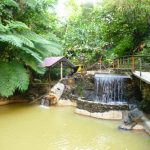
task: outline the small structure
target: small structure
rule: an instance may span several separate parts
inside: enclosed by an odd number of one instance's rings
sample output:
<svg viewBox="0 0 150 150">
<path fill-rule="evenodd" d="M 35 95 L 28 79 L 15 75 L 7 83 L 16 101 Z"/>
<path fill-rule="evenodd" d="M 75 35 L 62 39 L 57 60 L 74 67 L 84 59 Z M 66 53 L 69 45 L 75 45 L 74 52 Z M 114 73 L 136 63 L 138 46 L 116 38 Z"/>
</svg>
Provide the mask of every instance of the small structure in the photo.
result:
<svg viewBox="0 0 150 150">
<path fill-rule="evenodd" d="M 60 57 L 51 57 L 45 58 L 43 62 L 42 63 L 42 67 L 46 67 L 49 68 L 49 73 L 50 71 L 50 69 L 56 66 L 59 66 L 60 68 L 60 77 L 62 80 L 63 76 L 63 68 L 65 67 L 69 67 L 74 69 L 77 67 L 75 65 L 71 63 L 68 59 L 62 56 Z M 50 72 L 49 74 L 49 83 L 50 81 Z"/>
<path fill-rule="evenodd" d="M 60 67 L 60 77 L 62 80 L 63 76 L 63 67 L 69 67 L 73 69 L 74 69 L 77 67 L 71 63 L 67 58 L 63 57 L 47 57 L 49 58 L 45 58 L 42 64 L 42 67 L 46 67 L 49 68 L 49 85 L 51 88 L 50 83 L 51 79 L 50 78 L 50 69 L 54 67 Z M 45 95 L 41 101 L 42 106 L 43 105 L 46 105 L 47 106 L 56 104 L 60 98 L 63 93 L 65 87 L 64 84 L 58 82 L 57 84 L 56 84 L 52 87 L 47 95 Z"/>
</svg>

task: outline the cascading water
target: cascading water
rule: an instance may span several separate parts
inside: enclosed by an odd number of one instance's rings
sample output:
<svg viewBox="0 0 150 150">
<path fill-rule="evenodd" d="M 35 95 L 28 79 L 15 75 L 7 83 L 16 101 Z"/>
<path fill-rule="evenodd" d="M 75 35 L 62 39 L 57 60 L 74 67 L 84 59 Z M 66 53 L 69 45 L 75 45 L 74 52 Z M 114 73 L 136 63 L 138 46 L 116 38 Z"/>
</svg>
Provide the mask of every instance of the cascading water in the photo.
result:
<svg viewBox="0 0 150 150">
<path fill-rule="evenodd" d="M 50 104 L 49 105 L 49 100 L 43 99 L 41 101 L 41 106 L 46 106 L 47 108 Z"/>
<path fill-rule="evenodd" d="M 128 101 L 123 97 L 124 92 L 123 94 L 123 92 L 124 82 L 126 78 L 130 78 L 127 76 L 116 75 L 110 74 L 96 74 L 94 78 L 95 78 L 95 91 L 96 95 L 95 100 L 99 102 L 106 103 L 123 103 Z"/>
</svg>

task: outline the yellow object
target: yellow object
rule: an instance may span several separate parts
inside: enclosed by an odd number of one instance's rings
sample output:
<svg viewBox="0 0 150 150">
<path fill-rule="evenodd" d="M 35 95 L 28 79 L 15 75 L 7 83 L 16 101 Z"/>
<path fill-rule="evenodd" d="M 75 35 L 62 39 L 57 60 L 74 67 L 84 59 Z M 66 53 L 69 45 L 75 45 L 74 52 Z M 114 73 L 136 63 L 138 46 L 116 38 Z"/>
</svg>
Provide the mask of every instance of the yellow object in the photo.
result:
<svg viewBox="0 0 150 150">
<path fill-rule="evenodd" d="M 82 67 L 80 65 L 77 70 L 78 73 L 81 73 L 82 69 Z"/>
</svg>

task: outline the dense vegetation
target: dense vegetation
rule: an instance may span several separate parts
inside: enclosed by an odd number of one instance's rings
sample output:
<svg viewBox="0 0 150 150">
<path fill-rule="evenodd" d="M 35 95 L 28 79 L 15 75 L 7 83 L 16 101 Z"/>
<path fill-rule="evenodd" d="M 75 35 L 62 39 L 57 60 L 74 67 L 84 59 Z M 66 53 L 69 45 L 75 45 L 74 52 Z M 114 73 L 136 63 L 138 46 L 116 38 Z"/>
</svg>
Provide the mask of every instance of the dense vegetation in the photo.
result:
<svg viewBox="0 0 150 150">
<path fill-rule="evenodd" d="M 118 55 L 119 56 L 125 55 L 129 55 L 140 52 L 144 49 L 142 53 L 146 53 L 146 54 L 150 52 L 150 0 L 104 0 L 96 5 L 86 4 L 88 5 L 81 5 L 77 7 L 77 3 L 70 3 L 73 5 L 74 11 L 73 15 L 72 15 L 67 23 L 64 36 L 64 46 L 67 51 L 67 55 L 71 57 L 76 57 L 80 54 L 84 55 L 85 60 L 85 64 L 96 61 L 99 57 L 103 56 L 105 59 L 110 60 Z"/>
<path fill-rule="evenodd" d="M 16 89 L 24 92 L 28 88 L 29 82 L 30 72 L 34 71 L 38 73 L 43 74 L 45 70 L 39 66 L 45 57 L 56 55 L 63 55 L 63 49 L 65 50 L 64 54 L 68 57 L 75 63 L 81 63 L 89 65 L 97 61 L 101 56 L 107 62 L 111 62 L 113 58 L 117 56 L 128 55 L 135 53 L 146 54 L 150 53 L 150 0 L 108 0 L 98 1 L 96 5 L 88 3 L 79 5 L 76 0 L 67 0 L 66 9 L 71 8 L 72 12 L 68 19 L 63 21 L 58 18 L 54 8 L 57 4 L 57 0 L 1 0 L 0 3 L 0 95 L 8 97 L 14 93 Z"/>
<path fill-rule="evenodd" d="M 61 46 L 57 43 L 57 37 L 50 32 L 53 28 L 51 21 L 54 22 L 55 18 L 50 16 L 55 16 L 49 13 L 48 9 L 52 3 L 52 1 L 48 0 L 1 0 L 0 2 L 0 95 L 5 97 L 12 95 L 16 89 L 23 91 L 27 89 L 29 84 L 29 74 L 31 69 L 38 73 L 43 74 L 44 70 L 40 65 L 40 64 L 44 58 L 49 56 L 56 55 L 62 55 L 62 50 Z"/>
</svg>

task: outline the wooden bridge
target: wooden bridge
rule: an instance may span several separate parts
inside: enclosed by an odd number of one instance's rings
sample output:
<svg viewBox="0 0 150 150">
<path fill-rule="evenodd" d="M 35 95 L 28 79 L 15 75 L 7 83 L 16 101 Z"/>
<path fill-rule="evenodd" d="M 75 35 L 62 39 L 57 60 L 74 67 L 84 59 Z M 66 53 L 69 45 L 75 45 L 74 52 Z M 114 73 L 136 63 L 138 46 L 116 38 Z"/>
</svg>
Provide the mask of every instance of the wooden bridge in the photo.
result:
<svg viewBox="0 0 150 150">
<path fill-rule="evenodd" d="M 119 57 L 115 59 L 114 58 L 113 67 L 114 69 L 127 70 L 131 70 L 133 75 L 145 82 L 149 84 L 150 84 L 150 56 L 146 56 L 132 55 L 133 56 L 129 56 Z"/>
</svg>

